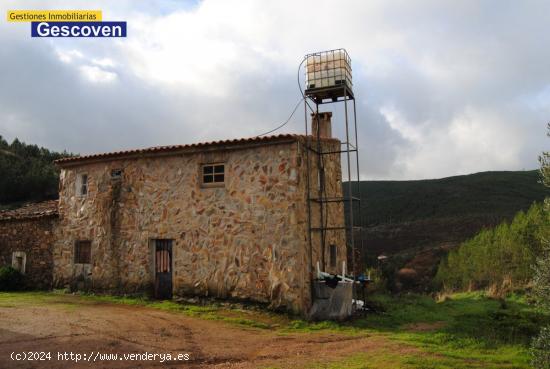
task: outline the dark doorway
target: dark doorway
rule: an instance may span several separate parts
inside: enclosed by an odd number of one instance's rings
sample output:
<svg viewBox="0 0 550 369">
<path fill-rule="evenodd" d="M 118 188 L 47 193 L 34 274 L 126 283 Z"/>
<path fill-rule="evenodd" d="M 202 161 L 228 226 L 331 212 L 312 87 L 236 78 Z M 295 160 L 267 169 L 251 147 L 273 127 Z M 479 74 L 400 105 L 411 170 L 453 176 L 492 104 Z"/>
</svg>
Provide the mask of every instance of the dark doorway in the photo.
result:
<svg viewBox="0 0 550 369">
<path fill-rule="evenodd" d="M 172 299 L 172 240 L 155 240 L 155 298 L 160 299 Z"/>
</svg>

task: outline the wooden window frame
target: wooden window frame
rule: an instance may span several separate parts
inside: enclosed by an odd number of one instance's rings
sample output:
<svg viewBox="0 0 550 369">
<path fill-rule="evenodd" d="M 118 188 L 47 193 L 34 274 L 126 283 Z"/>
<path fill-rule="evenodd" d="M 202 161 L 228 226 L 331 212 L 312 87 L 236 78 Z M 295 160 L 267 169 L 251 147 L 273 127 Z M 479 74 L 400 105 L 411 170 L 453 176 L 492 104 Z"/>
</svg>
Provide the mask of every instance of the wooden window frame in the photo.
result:
<svg viewBox="0 0 550 369">
<path fill-rule="evenodd" d="M 218 162 L 216 163 L 211 163 L 201 164 L 200 169 L 200 180 L 201 186 L 206 188 L 217 187 L 224 187 L 225 185 L 226 172 L 225 169 L 225 163 Z M 213 181 L 206 181 L 207 178 Z M 211 167 L 211 171 L 207 170 Z M 221 175 L 221 181 L 219 180 Z M 221 172 L 220 168 L 221 166 Z"/>
<path fill-rule="evenodd" d="M 92 242 L 89 240 L 76 240 L 74 246 L 74 264 L 91 264 L 91 250 Z M 86 246 L 89 248 L 86 252 L 82 252 L 82 246 Z"/>
</svg>

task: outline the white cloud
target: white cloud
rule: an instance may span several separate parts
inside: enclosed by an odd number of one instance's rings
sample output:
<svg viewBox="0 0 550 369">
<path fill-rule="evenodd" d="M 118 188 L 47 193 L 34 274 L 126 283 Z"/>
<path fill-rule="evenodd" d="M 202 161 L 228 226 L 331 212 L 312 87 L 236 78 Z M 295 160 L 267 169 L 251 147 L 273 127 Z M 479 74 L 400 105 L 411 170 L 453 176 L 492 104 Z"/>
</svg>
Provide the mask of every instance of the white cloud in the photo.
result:
<svg viewBox="0 0 550 369">
<path fill-rule="evenodd" d="M 300 1 L 206 0 L 192 4 L 157 0 L 147 5 L 128 0 L 98 0 L 95 7 L 103 9 L 105 19 L 129 21 L 127 39 L 36 39 L 29 42 L 28 30 L 6 22 L 0 24 L 0 41 L 7 45 L 0 52 L 0 67 L 4 71 L 16 71 L 38 87 L 36 97 L 11 79 L 14 73 L 0 73 L 0 117 L 17 117 L 0 122 L 0 129 L 29 142 L 40 140 L 43 145 L 67 145 L 53 148 L 93 152 L 142 145 L 153 145 L 255 135 L 274 127 L 286 118 L 299 95 L 296 84 L 296 67 L 305 53 L 339 47 L 347 48 L 353 60 L 354 86 L 357 99 L 363 177 L 368 178 L 427 178 L 485 170 L 535 168 L 537 155 L 547 145 L 544 127 L 550 113 L 550 49 L 540 46 L 550 44 L 547 28 L 550 2 L 500 2 L 496 0 L 463 2 L 352 0 L 341 3 L 325 0 Z M 48 1 L 28 0 L 9 4 L 9 8 L 72 8 L 75 1 Z M 131 133 L 110 142 L 103 140 L 110 133 L 114 116 L 120 129 Z M 304 125 L 300 113 L 284 128 L 299 133 Z M 75 115 L 88 111 L 79 130 L 73 127 Z M 56 91 L 48 90 L 49 106 L 39 86 L 57 85 Z M 98 128 L 94 137 L 86 129 L 88 120 Z M 39 137 L 32 125 L 49 126 Z M 88 83 L 102 85 L 102 89 L 86 89 Z M 44 116 L 44 108 L 53 113 Z"/>
<path fill-rule="evenodd" d="M 85 56 L 79 51 L 74 49 L 72 50 L 65 50 L 55 49 L 56 53 L 60 61 L 61 61 L 68 64 L 73 62 L 73 60 L 78 59 L 76 60 L 81 59 Z"/>
<path fill-rule="evenodd" d="M 512 120 L 504 119 L 498 114 L 492 110 L 483 110 L 473 107 L 467 106 L 461 113 L 456 115 L 449 124 L 436 125 L 412 126 L 402 118 L 398 112 L 384 109 L 384 113 L 393 128 L 401 134 L 407 140 L 412 141 L 412 145 L 399 148 L 399 156 L 405 164 L 404 170 L 400 173 L 396 173 L 395 177 L 403 179 L 410 178 L 432 178 L 488 170 L 507 170 L 511 168 L 522 169 L 521 156 L 521 149 L 527 144 L 529 135 L 522 131 L 522 127 L 514 124 Z M 509 109 L 508 113 L 513 114 Z"/>
<path fill-rule="evenodd" d="M 89 81 L 95 83 L 109 83 L 115 81 L 117 77 L 116 73 L 110 72 L 102 69 L 96 66 L 85 65 L 78 67 L 83 76 Z"/>
<path fill-rule="evenodd" d="M 113 60 L 109 58 L 105 57 L 103 58 L 95 58 L 91 60 L 92 63 L 101 67 L 106 68 L 111 68 L 115 67 L 115 64 Z"/>
</svg>

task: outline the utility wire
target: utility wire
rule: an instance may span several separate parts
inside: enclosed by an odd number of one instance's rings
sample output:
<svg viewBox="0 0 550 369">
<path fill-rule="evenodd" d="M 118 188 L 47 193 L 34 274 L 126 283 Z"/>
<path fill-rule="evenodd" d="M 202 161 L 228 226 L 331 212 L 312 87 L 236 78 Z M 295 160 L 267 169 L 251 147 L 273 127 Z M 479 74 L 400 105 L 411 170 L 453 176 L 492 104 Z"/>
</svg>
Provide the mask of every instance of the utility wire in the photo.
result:
<svg viewBox="0 0 550 369">
<path fill-rule="evenodd" d="M 315 112 L 307 100 L 307 99 L 301 85 L 300 76 L 301 67 L 307 58 L 305 56 L 298 67 L 297 78 L 297 82 L 301 95 L 301 97 L 295 106 L 292 112 L 286 121 L 272 130 L 266 132 L 254 137 L 261 137 L 267 135 L 276 131 L 288 124 L 303 100 L 306 105 L 313 114 Z M 317 170 L 323 175 L 320 185 L 320 197 L 327 199 L 327 192 L 324 175 L 325 167 L 324 157 L 320 157 Z M 326 229 L 328 226 L 328 204 L 325 205 L 324 230 L 322 230 L 322 241 L 321 250 L 323 257 L 323 262 L 326 249 Z M 320 207 L 321 215 L 323 212 L 323 200 L 320 203 Z M 318 126 L 317 138 L 318 142 L 320 139 L 320 131 Z M 322 268 L 326 268 L 324 264 Z M 320 120 L 317 115 L 317 120 Z"/>
<path fill-rule="evenodd" d="M 256 136 L 254 137 L 259 137 L 267 135 L 273 132 L 278 130 L 288 124 L 291 119 L 297 110 L 303 100 L 303 98 L 300 98 L 293 110 L 292 112 L 286 121 L 277 127 L 271 130 Z"/>
<path fill-rule="evenodd" d="M 302 88 L 301 82 L 300 79 L 300 74 L 301 68 L 303 64 L 307 59 L 307 57 L 304 57 L 300 64 L 299 63 L 297 74 L 297 81 L 298 87 L 302 96 L 303 100 L 312 113 L 314 113 L 315 112 L 311 106 L 309 104 Z"/>
<path fill-rule="evenodd" d="M 312 108 L 308 102 L 303 90 L 301 86 L 300 75 L 301 68 L 303 64 L 306 60 L 308 58 L 304 57 L 298 67 L 297 80 L 298 86 L 302 97 L 300 99 L 297 103 L 292 112 L 286 121 L 272 130 L 265 132 L 253 137 L 261 137 L 267 135 L 276 131 L 287 125 L 297 110 L 301 102 L 304 101 L 311 112 L 314 112 L 313 108 Z"/>
</svg>

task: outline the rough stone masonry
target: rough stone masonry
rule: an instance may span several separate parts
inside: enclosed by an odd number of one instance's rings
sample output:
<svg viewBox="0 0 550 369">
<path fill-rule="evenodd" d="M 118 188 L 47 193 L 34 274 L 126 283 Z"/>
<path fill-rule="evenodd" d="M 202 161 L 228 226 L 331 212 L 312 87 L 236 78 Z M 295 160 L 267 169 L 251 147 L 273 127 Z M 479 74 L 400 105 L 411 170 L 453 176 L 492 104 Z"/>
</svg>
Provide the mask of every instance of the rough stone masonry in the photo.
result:
<svg viewBox="0 0 550 369">
<path fill-rule="evenodd" d="M 37 289 L 50 288 L 52 284 L 53 261 L 52 256 L 52 246 L 55 240 L 54 235 L 58 220 L 57 201 L 46 201 L 41 203 L 24 206 L 18 209 L 0 212 L 0 266 L 5 265 L 13 266 L 26 276 L 25 280 L 27 287 Z"/>
<path fill-rule="evenodd" d="M 159 272 L 157 240 L 169 241 L 171 246 L 171 289 L 174 296 L 195 295 L 258 301 L 306 315 L 311 306 L 311 284 L 317 262 L 322 260 L 320 235 L 313 235 L 310 246 L 308 238 L 308 180 L 313 190 L 309 197 L 319 197 L 317 161 L 306 149 L 306 140 L 315 140 L 310 136 L 284 135 L 134 150 L 61 159 L 55 163 L 61 168 L 58 211 L 59 217 L 51 243 L 53 285 L 59 287 L 70 286 L 98 291 L 125 293 L 152 291 L 157 287 L 155 276 Z M 345 230 L 327 231 L 324 254 L 325 270 L 335 273 L 341 271 L 342 262 L 346 260 Z M 342 197 L 340 154 L 325 155 L 323 163 L 326 181 L 326 197 Z M 338 226 L 344 223 L 343 204 L 337 201 L 326 208 L 325 226 Z M 340 141 L 324 136 L 331 128 L 321 126 L 321 147 L 328 151 L 340 150 Z M 319 211 L 314 203 L 311 208 L 311 227 L 320 227 Z M 320 124 L 330 125 L 330 116 L 325 114 Z"/>
</svg>

